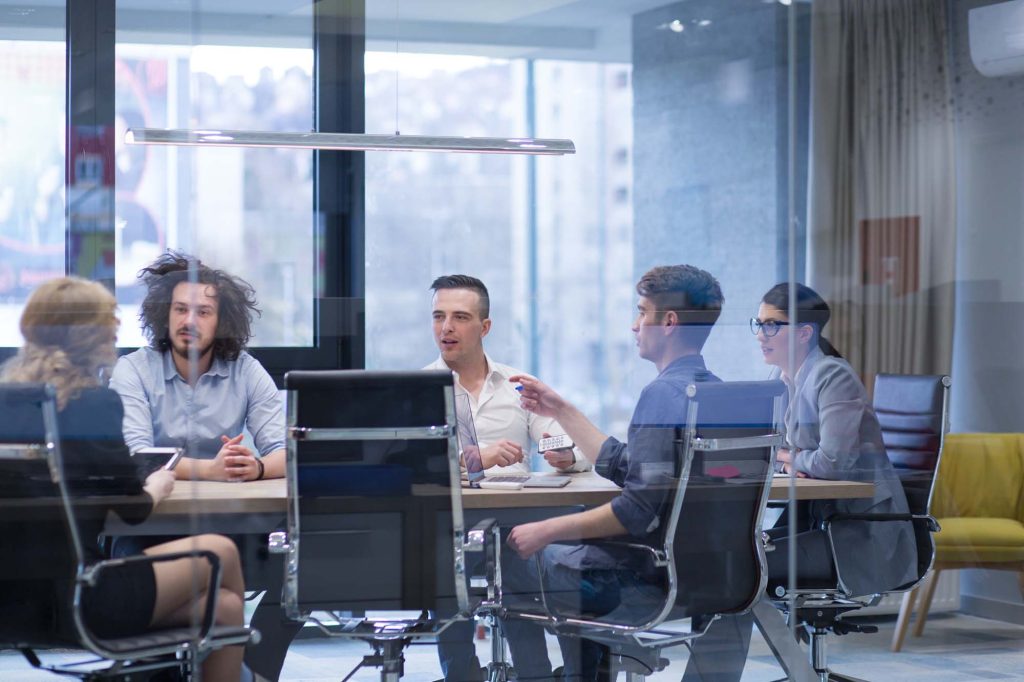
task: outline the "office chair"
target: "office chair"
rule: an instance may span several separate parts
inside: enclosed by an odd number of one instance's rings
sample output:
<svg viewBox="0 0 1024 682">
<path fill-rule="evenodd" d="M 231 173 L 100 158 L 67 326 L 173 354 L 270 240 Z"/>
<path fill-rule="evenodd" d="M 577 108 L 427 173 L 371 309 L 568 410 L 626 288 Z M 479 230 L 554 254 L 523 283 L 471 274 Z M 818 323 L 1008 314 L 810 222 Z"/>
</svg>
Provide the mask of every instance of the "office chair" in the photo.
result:
<svg viewBox="0 0 1024 682">
<path fill-rule="evenodd" d="M 878 374 L 875 379 L 872 405 L 881 427 L 883 441 L 889 459 L 901 479 L 911 513 L 920 515 L 927 514 L 935 474 L 941 454 L 945 436 L 949 429 L 948 409 L 950 377 L 942 375 L 908 375 Z"/>
<path fill-rule="evenodd" d="M 383 682 L 396 682 L 404 672 L 404 647 L 419 639 L 433 637 L 456 620 L 471 618 L 476 604 L 470 599 L 466 575 L 466 552 L 479 552 L 489 540 L 486 521 L 465 538 L 452 372 L 447 371 L 384 372 L 346 371 L 293 371 L 285 375 L 288 423 L 287 442 L 288 532 L 271 534 L 270 551 L 286 554 L 283 602 L 288 618 L 316 623 L 327 635 L 365 640 L 375 651 L 355 667 L 379 666 Z M 402 611 L 389 619 L 371 619 L 350 614 L 367 610 Z"/>
<path fill-rule="evenodd" d="M 929 513 L 937 472 L 949 426 L 948 416 L 950 377 L 943 375 L 906 375 L 878 374 L 875 380 L 873 395 L 873 408 L 878 418 L 887 455 L 902 483 L 910 512 L 921 517 Z M 904 594 L 890 649 L 896 653 L 901 649 L 919 590 L 916 585 Z"/>
<path fill-rule="evenodd" d="M 79 522 L 91 514 L 105 513 L 111 498 L 72 496 L 63 460 L 54 388 L 44 384 L 0 384 L 0 410 L 5 415 L 0 431 L 0 542 L 3 546 L 0 591 L 4 617 L 0 627 L 0 648 L 18 649 L 33 667 L 86 680 L 122 679 L 165 668 L 177 669 L 183 679 L 190 679 L 202 656 L 214 649 L 256 641 L 258 634 L 248 628 L 214 626 L 216 595 L 221 573 L 218 557 L 211 552 L 197 551 L 109 560 L 86 565 Z M 82 608 L 83 593 L 109 568 L 130 563 L 155 563 L 200 556 L 211 564 L 211 590 L 199 627 L 157 630 L 114 639 L 97 637 L 85 624 Z M 97 657 L 60 665 L 44 665 L 35 650 L 55 647 L 83 649 Z M 63 539 L 63 545 L 54 550 L 57 539 Z"/>
<path fill-rule="evenodd" d="M 673 462 L 675 471 L 665 477 L 671 491 L 658 546 L 610 541 L 595 543 L 621 546 L 650 557 L 663 578 L 661 599 L 646 604 L 646 613 L 639 612 L 636 601 L 624 602 L 606 614 L 575 613 L 553 607 L 540 584 L 540 597 L 531 604 L 496 604 L 503 617 L 532 620 L 562 635 L 583 637 L 607 645 L 611 654 L 609 677 L 613 680 L 622 671 L 631 682 L 664 669 L 669 662 L 660 655 L 665 647 L 688 643 L 702 635 L 719 615 L 746 612 L 758 601 L 766 585 L 764 548 L 760 534 L 761 522 L 772 481 L 775 450 L 783 441 L 777 430 L 780 397 L 785 389 L 781 381 L 759 382 L 699 383 L 688 387 L 689 402 L 686 423 L 674 428 L 674 452 L 665 460 Z M 692 618 L 690 628 L 669 622 Z"/>
<path fill-rule="evenodd" d="M 943 528 L 935 537 L 936 552 L 933 570 L 923 590 L 914 636 L 920 636 L 923 632 L 935 587 L 942 572 L 967 568 L 1017 571 L 1020 590 L 1024 598 L 1024 437 L 1015 433 L 958 433 L 948 435 L 938 471 L 930 509 Z M 913 607 L 913 597 L 906 606 L 909 613 Z M 902 622 L 905 629 L 909 617 Z"/>
<path fill-rule="evenodd" d="M 823 524 L 831 544 L 833 524 L 849 521 L 878 522 L 908 521 L 912 523 L 917 554 L 917 565 L 913 579 L 888 591 L 872 595 L 852 595 L 845 588 L 842 565 L 833 558 L 837 579 L 834 584 L 800 585 L 792 591 L 782 584 L 772 586 L 772 595 L 776 605 L 799 624 L 801 636 L 809 643 L 810 662 L 822 681 L 835 680 L 854 682 L 859 679 L 829 670 L 826 647 L 828 634 L 867 633 L 877 632 L 877 626 L 858 624 L 843 620 L 844 614 L 878 603 L 884 595 L 903 593 L 904 598 L 893 641 L 893 650 L 898 650 L 903 638 L 916 591 L 931 569 L 935 556 L 934 534 L 941 530 L 938 521 L 928 514 L 929 501 L 934 489 L 935 473 L 941 457 L 943 443 L 948 427 L 948 392 L 951 380 L 945 376 L 882 375 L 876 377 L 873 405 L 880 423 L 887 454 L 899 477 L 908 501 L 909 514 L 835 514 Z"/>
</svg>

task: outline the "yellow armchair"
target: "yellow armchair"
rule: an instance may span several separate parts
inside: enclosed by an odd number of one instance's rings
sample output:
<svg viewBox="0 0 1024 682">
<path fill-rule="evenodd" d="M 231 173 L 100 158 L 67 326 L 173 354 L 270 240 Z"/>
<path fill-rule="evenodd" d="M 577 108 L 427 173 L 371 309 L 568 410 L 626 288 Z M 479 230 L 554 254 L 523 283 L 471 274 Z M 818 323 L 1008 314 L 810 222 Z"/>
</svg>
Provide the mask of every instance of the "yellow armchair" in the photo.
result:
<svg viewBox="0 0 1024 682">
<path fill-rule="evenodd" d="M 936 585 L 941 571 L 968 568 L 978 568 L 1016 571 L 1023 597 L 1024 593 L 1024 434 L 1004 434 L 963 433 L 948 435 L 945 441 L 929 511 L 941 524 L 941 531 L 934 536 L 936 551 L 933 572 L 924 584 L 920 609 L 914 631 L 914 636 L 921 636 Z M 917 589 L 905 595 L 891 649 L 900 651 L 917 593 Z"/>
</svg>

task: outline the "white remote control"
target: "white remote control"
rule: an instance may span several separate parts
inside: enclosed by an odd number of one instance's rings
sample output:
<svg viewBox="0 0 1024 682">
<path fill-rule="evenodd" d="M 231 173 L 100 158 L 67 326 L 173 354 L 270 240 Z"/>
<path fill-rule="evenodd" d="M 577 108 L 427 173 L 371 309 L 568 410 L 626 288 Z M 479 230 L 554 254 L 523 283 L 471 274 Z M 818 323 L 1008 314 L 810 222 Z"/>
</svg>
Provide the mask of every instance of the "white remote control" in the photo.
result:
<svg viewBox="0 0 1024 682">
<path fill-rule="evenodd" d="M 491 489 L 518 490 L 522 489 L 524 485 L 522 481 L 512 482 L 514 481 L 490 481 L 485 478 L 477 484 L 481 489 Z"/>
<path fill-rule="evenodd" d="M 575 445 L 570 437 L 565 434 L 541 439 L 538 444 L 538 452 L 541 453 L 551 450 L 571 448 Z"/>
</svg>

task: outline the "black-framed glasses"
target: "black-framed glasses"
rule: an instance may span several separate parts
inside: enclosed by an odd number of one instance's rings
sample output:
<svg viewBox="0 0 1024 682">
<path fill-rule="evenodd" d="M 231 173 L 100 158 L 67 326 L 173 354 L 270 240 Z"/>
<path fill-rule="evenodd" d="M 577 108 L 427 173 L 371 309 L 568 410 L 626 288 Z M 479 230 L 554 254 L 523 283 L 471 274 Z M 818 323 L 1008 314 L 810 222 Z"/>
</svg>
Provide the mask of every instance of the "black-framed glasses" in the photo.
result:
<svg viewBox="0 0 1024 682">
<path fill-rule="evenodd" d="M 767 338 L 774 337 L 779 331 L 782 326 L 787 326 L 791 322 L 774 320 L 768 320 L 762 321 L 756 318 L 750 318 L 750 327 L 751 333 L 755 335 L 762 331 Z"/>
</svg>

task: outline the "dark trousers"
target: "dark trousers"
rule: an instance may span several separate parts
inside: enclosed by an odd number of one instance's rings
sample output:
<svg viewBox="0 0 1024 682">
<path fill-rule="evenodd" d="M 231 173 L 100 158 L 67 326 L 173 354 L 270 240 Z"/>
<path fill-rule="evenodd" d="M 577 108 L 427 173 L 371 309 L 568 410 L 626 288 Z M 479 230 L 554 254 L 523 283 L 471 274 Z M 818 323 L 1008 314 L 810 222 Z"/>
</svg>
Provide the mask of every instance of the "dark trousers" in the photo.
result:
<svg viewBox="0 0 1024 682">
<path fill-rule="evenodd" d="M 480 662 L 477 657 L 473 639 L 474 635 L 474 620 L 455 622 L 437 636 L 438 654 L 443 675 L 446 682 L 479 682 L 483 678 Z"/>
<path fill-rule="evenodd" d="M 748 652 L 753 620 L 752 613 L 724 616 L 712 624 L 705 635 L 694 641 L 682 682 L 738 682 L 741 678 Z M 834 584 L 835 577 L 831 551 L 825 531 L 810 529 L 795 534 L 797 584 Z M 788 526 L 780 526 L 767 531 L 776 549 L 766 554 L 769 582 L 788 584 L 790 539 Z M 811 524 L 806 516 L 799 515 L 798 528 L 805 528 Z"/>
</svg>

